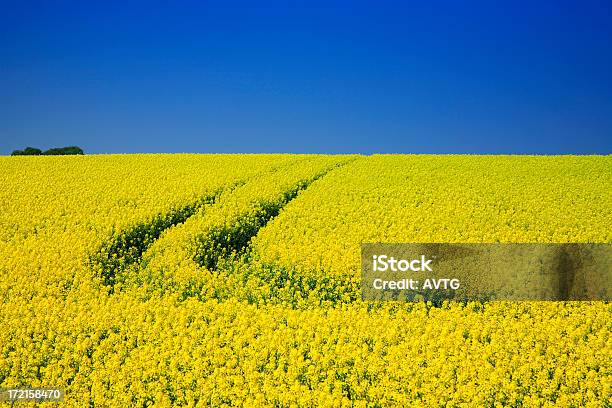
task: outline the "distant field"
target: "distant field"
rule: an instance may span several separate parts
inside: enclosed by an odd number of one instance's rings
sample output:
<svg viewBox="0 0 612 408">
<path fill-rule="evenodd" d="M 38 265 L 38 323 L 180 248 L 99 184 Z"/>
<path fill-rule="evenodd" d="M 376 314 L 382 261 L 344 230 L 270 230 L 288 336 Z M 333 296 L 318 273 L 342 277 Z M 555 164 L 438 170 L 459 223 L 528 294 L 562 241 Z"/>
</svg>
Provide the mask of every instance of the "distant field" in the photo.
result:
<svg viewBox="0 0 612 408">
<path fill-rule="evenodd" d="M 360 300 L 360 244 L 366 242 L 457 242 L 612 243 L 612 156 L 261 155 L 96 155 L 72 157 L 0 157 L 0 347 L 0 387 L 37 386 L 64 386 L 68 406 L 166 406 L 170 405 L 257 406 L 605 406 L 612 403 L 612 307 L 606 302 L 469 302 L 373 304 Z"/>
</svg>

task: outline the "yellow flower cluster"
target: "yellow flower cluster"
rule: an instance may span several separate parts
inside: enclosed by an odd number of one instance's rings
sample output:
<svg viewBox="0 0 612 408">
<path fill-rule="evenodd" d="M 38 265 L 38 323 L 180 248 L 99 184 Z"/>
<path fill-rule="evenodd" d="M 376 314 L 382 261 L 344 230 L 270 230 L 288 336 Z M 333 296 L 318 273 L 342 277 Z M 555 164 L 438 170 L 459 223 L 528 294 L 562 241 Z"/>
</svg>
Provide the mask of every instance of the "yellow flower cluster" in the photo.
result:
<svg viewBox="0 0 612 408">
<path fill-rule="evenodd" d="M 612 402 L 612 308 L 607 302 L 535 302 L 445 303 L 438 308 L 426 303 L 369 303 L 358 300 L 359 251 L 361 242 L 612 242 L 612 157 L 398 156 L 200 155 L 134 155 L 130 156 L 14 157 L 0 159 L 0 311 L 0 387 L 64 387 L 67 406 L 539 406 L 609 406 Z"/>
</svg>

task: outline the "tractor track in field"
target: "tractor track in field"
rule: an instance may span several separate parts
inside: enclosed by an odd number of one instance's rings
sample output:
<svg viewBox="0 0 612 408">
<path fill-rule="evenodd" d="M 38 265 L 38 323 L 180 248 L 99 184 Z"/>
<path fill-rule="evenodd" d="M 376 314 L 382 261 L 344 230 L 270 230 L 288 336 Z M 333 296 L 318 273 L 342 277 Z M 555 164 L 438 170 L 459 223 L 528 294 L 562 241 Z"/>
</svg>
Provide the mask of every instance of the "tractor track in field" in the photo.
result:
<svg viewBox="0 0 612 408">
<path fill-rule="evenodd" d="M 223 192 L 237 187 L 244 182 L 238 182 L 231 186 L 219 189 L 211 194 L 205 196 L 194 202 L 172 210 L 164 214 L 158 214 L 149 221 L 138 224 L 118 233 L 114 233 L 89 259 L 90 266 L 99 273 L 104 285 L 114 287 L 117 275 L 131 265 L 139 263 L 143 254 L 161 235 L 164 231 L 176 225 L 183 223 L 197 212 L 203 206 L 215 203 Z"/>
<path fill-rule="evenodd" d="M 340 166 L 334 166 L 333 168 L 325 170 L 308 179 L 299 181 L 283 193 L 279 200 L 257 202 L 251 210 L 255 211 L 247 213 L 240 217 L 231 226 L 223 225 L 213 229 L 208 233 L 198 238 L 197 252 L 192 259 L 201 266 L 211 271 L 216 271 L 220 260 L 227 259 L 232 256 L 241 256 L 248 250 L 252 238 L 274 218 L 280 213 L 282 209 L 313 183 Z"/>
<path fill-rule="evenodd" d="M 274 201 L 258 202 L 254 212 L 246 213 L 230 224 L 222 225 L 197 238 L 196 250 L 193 259 L 200 267 L 206 269 L 215 276 L 220 273 L 226 277 L 234 275 L 243 281 L 237 285 L 247 287 L 248 279 L 257 279 L 260 283 L 257 287 L 267 286 L 273 293 L 287 289 L 285 285 L 289 284 L 289 290 L 299 294 L 305 298 L 314 290 L 327 292 L 323 300 L 333 304 L 348 299 L 355 299 L 356 289 L 350 285 L 346 287 L 344 278 L 338 279 L 324 276 L 304 276 L 297 270 L 274 264 L 253 262 L 253 254 L 252 239 L 282 211 L 286 206 L 314 183 L 334 171 L 352 162 L 352 160 L 331 167 L 305 180 L 301 180 L 283 193 L 281 198 Z M 233 292 L 220 288 L 211 292 L 203 282 L 192 282 L 185 287 L 179 297 L 181 301 L 194 297 L 203 300 L 210 297 L 222 301 Z M 255 293 L 243 294 L 243 299 L 251 303 L 258 303 L 258 297 Z M 225 277 L 219 281 L 224 282 Z"/>
<path fill-rule="evenodd" d="M 143 254 L 167 229 L 183 223 L 193 216 L 204 206 L 216 204 L 222 194 L 249 183 L 250 177 L 219 189 L 193 202 L 172 210 L 164 214 L 158 214 L 148 221 L 140 223 L 113 235 L 102 244 L 96 252 L 89 256 L 89 266 L 101 279 L 103 285 L 110 288 L 110 293 L 114 293 L 114 287 L 117 282 L 117 277 L 128 268 L 141 263 Z M 283 193 L 281 200 L 257 203 L 254 218 L 251 213 L 239 218 L 240 229 L 221 226 L 198 238 L 200 245 L 193 259 L 201 266 L 215 270 L 220 259 L 226 259 L 231 253 L 245 253 L 252 237 L 272 219 L 278 215 L 281 209 L 317 180 L 323 177 L 330 172 L 355 160 L 351 159 L 330 167 L 306 180 L 301 180 Z M 269 171 L 272 175 L 288 166 L 296 166 L 301 160 L 277 166 Z"/>
</svg>

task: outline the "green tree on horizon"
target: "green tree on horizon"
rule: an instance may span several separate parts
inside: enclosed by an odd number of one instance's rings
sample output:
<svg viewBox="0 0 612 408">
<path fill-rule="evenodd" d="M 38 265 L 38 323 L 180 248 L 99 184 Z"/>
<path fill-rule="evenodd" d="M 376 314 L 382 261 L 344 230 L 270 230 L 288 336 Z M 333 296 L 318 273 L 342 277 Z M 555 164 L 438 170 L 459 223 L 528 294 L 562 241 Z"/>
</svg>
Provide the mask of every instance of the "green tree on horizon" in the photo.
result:
<svg viewBox="0 0 612 408">
<path fill-rule="evenodd" d="M 24 150 L 14 150 L 11 154 L 11 156 L 26 155 L 83 155 L 84 153 L 80 147 L 76 146 L 71 146 L 56 148 L 51 148 L 43 152 L 40 149 L 27 146 Z"/>
</svg>

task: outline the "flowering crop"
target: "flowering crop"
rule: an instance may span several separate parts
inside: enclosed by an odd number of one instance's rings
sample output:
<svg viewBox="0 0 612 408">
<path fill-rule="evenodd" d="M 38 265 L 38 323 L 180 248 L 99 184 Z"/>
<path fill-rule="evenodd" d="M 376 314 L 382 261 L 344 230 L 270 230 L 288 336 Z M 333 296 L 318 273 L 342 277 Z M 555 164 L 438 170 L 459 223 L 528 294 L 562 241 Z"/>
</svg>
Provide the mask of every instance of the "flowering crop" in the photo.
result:
<svg viewBox="0 0 612 408">
<path fill-rule="evenodd" d="M 258 236 L 255 243 L 263 259 L 308 269 L 327 270 L 333 273 L 355 272 L 359 267 L 359 250 L 361 242 L 449 242 L 468 243 L 491 242 L 534 242 L 538 243 L 571 242 L 612 242 L 612 157 L 446 156 L 374 156 L 340 169 L 305 192 L 301 198 L 289 204 L 282 216 L 274 219 Z"/>
<path fill-rule="evenodd" d="M 3 187 L 0 197 L 0 270 L 3 278 L 0 284 L 0 296 L 10 292 L 13 298 L 27 298 L 39 290 L 50 296 L 58 296 L 58 286 L 65 292 L 80 280 L 83 271 L 85 280 L 90 273 L 83 270 L 84 259 L 115 237 L 140 225 L 149 224 L 164 214 L 170 214 L 213 195 L 220 190 L 268 168 L 282 165 L 299 158 L 283 155 L 248 156 L 226 155 L 142 155 L 118 156 L 20 157 L 3 158 L 0 162 L 0 181 Z"/>
<path fill-rule="evenodd" d="M 607 302 L 446 302 L 437 307 L 426 303 L 362 303 L 358 292 L 359 251 L 361 242 L 612 242 L 612 162 L 611 157 L 393 156 L 215 155 L 135 155 L 131 156 L 15 157 L 1 159 L 0 251 L 0 387 L 64 386 L 67 406 L 488 406 L 609 406 L 612 399 L 612 309 Z"/>
<path fill-rule="evenodd" d="M 307 159 L 257 176 L 237 188 L 225 191 L 214 203 L 204 206 L 185 222 L 167 230 L 143 255 L 143 262 L 125 274 L 125 279 L 135 282 L 137 288 L 158 292 L 169 292 L 183 298 L 187 296 L 197 296 L 203 299 L 214 297 L 215 288 L 225 287 L 228 281 L 218 274 L 225 272 L 216 264 L 223 262 L 224 258 L 233 258 L 247 247 L 251 238 L 290 201 L 301 191 L 333 168 L 347 161 L 345 157 L 338 158 L 333 156 L 312 156 Z"/>
</svg>

